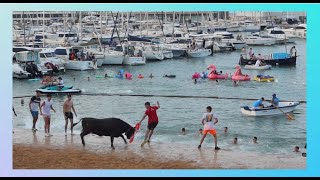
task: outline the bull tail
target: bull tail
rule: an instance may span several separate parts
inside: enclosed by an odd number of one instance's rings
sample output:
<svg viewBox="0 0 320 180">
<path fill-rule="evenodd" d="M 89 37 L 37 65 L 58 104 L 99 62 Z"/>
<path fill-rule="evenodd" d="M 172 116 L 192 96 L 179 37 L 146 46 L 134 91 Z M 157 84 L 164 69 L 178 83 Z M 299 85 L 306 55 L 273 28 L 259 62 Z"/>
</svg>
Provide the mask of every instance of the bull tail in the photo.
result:
<svg viewBox="0 0 320 180">
<path fill-rule="evenodd" d="M 82 121 L 82 117 L 77 123 L 73 123 L 72 127 L 76 126 L 76 125 Z"/>
</svg>

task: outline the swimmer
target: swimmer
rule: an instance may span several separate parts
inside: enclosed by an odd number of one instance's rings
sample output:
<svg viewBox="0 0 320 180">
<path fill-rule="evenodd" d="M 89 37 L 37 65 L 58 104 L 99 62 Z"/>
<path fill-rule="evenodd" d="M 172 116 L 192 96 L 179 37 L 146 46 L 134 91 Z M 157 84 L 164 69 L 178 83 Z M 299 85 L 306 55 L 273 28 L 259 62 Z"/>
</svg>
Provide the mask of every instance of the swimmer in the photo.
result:
<svg viewBox="0 0 320 180">
<path fill-rule="evenodd" d="M 257 137 L 254 137 L 252 142 L 255 144 L 259 143 L 257 141 Z"/>
<path fill-rule="evenodd" d="M 295 146 L 294 150 L 292 151 L 295 152 L 301 152 L 299 150 L 299 146 Z"/>
<path fill-rule="evenodd" d="M 155 77 L 152 75 L 152 72 L 149 77 L 151 78 Z"/>
<path fill-rule="evenodd" d="M 186 129 L 184 128 L 182 128 L 181 134 L 184 135 L 186 135 Z"/>
<path fill-rule="evenodd" d="M 199 132 L 200 136 L 201 134 L 202 136 L 203 130 L 201 127 L 198 132 Z"/>
<path fill-rule="evenodd" d="M 233 144 L 238 144 L 238 140 L 236 136 L 233 141 Z"/>
<path fill-rule="evenodd" d="M 75 81 L 76 79 L 74 76 L 73 80 Z"/>
<path fill-rule="evenodd" d="M 197 79 L 194 79 L 194 84 L 197 84 Z"/>
<path fill-rule="evenodd" d="M 106 78 L 108 78 L 108 74 L 106 72 L 105 77 Z"/>
<path fill-rule="evenodd" d="M 21 99 L 21 105 L 24 105 L 24 99 Z"/>
<path fill-rule="evenodd" d="M 224 133 L 226 134 L 228 130 L 228 127 L 224 127 Z"/>
<path fill-rule="evenodd" d="M 90 81 L 90 77 L 87 77 L 88 81 Z"/>
</svg>

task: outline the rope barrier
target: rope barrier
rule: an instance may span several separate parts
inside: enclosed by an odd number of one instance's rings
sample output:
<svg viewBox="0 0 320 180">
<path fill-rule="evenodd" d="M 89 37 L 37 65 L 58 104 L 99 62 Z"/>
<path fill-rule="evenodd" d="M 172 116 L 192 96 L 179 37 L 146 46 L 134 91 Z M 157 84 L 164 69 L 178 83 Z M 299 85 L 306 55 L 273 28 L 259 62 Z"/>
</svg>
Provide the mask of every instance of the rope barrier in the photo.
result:
<svg viewBox="0 0 320 180">
<path fill-rule="evenodd" d="M 75 94 L 73 95 L 82 96 L 120 96 L 131 97 L 129 96 L 138 97 L 156 97 L 175 98 L 182 98 L 207 99 L 220 99 L 237 100 L 247 100 L 254 101 L 258 99 L 256 98 L 246 98 L 232 97 L 228 97 L 210 96 L 191 96 L 173 95 L 159 95 L 141 94 L 118 94 L 100 93 L 83 93 L 79 94 Z M 31 97 L 34 95 L 26 95 L 22 96 L 15 96 L 12 98 L 18 98 Z M 301 100 L 297 101 L 294 102 L 305 103 L 306 103 L 306 100 Z M 283 102 L 293 102 L 290 100 L 280 100 Z"/>
</svg>

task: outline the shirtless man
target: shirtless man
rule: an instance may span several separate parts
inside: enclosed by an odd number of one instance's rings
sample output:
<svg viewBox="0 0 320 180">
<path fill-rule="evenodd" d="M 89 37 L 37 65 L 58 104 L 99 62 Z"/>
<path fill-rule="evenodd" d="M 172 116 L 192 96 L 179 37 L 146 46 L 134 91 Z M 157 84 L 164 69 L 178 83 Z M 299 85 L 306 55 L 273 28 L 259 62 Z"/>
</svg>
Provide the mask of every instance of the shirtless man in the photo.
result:
<svg viewBox="0 0 320 180">
<path fill-rule="evenodd" d="M 75 111 L 72 100 L 71 99 L 71 94 L 68 94 L 68 97 L 66 101 L 64 102 L 63 107 L 63 111 L 65 119 L 65 136 L 67 136 L 67 129 L 68 123 L 68 119 L 70 119 L 71 135 L 73 135 L 73 113 L 71 112 L 71 108 L 72 109 L 76 116 L 77 117 L 76 111 Z"/>
</svg>

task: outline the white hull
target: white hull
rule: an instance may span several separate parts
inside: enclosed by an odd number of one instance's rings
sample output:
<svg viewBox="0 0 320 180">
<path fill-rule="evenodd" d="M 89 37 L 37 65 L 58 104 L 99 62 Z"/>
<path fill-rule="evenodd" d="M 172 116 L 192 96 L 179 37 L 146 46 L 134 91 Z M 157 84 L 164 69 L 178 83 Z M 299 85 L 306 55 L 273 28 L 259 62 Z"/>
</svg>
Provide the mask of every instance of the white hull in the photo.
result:
<svg viewBox="0 0 320 180">
<path fill-rule="evenodd" d="M 164 55 L 164 59 L 169 59 L 173 58 L 173 52 L 171 51 L 164 51 L 163 54 Z"/>
<path fill-rule="evenodd" d="M 124 58 L 123 63 L 125 65 L 142 65 L 146 64 L 146 58 L 144 57 L 129 57 L 127 54 Z"/>
<path fill-rule="evenodd" d="M 255 46 L 260 45 L 272 45 L 276 43 L 276 40 L 275 39 L 267 38 L 269 39 L 265 38 L 259 38 L 255 39 L 245 38 L 244 41 L 245 41 L 247 45 L 257 45 Z"/>
<path fill-rule="evenodd" d="M 247 107 L 249 106 L 243 107 L 241 107 L 241 111 L 244 115 L 253 116 L 265 116 L 276 115 L 280 115 L 284 112 L 289 113 L 287 112 L 291 112 L 297 107 L 295 106 L 299 105 L 299 102 L 281 102 L 279 103 L 279 109 L 273 107 L 274 108 L 270 108 L 254 109 Z M 283 111 L 282 113 L 280 110 L 279 111 L 280 108 Z"/>
<path fill-rule="evenodd" d="M 97 59 L 97 65 L 98 67 L 102 66 L 103 62 L 103 60 L 101 59 Z"/>
<path fill-rule="evenodd" d="M 197 58 L 204 57 L 211 55 L 211 49 L 198 49 L 194 51 L 193 50 L 189 51 L 187 51 L 188 56 L 193 58 Z"/>
<path fill-rule="evenodd" d="M 164 58 L 164 54 L 162 52 L 152 51 L 143 51 L 142 53 L 142 57 L 143 56 L 148 60 L 163 60 Z"/>
<path fill-rule="evenodd" d="M 68 93 L 79 93 L 82 91 L 79 89 L 71 89 L 60 91 L 54 90 L 40 89 L 36 89 L 38 90 L 42 93 L 61 93 L 59 94 Z"/>
<path fill-rule="evenodd" d="M 244 69 L 259 70 L 270 70 L 272 66 L 270 65 L 260 66 L 250 65 L 246 65 L 245 64 Z"/>
<path fill-rule="evenodd" d="M 66 63 L 65 68 L 69 70 L 82 70 L 80 71 L 85 70 L 94 69 L 93 62 L 91 61 L 78 61 L 68 60 L 68 63 Z"/>
<path fill-rule="evenodd" d="M 103 64 L 108 65 L 119 65 L 123 64 L 124 57 L 122 52 L 108 53 L 107 51 L 105 54 L 105 57 L 103 61 Z"/>
</svg>

